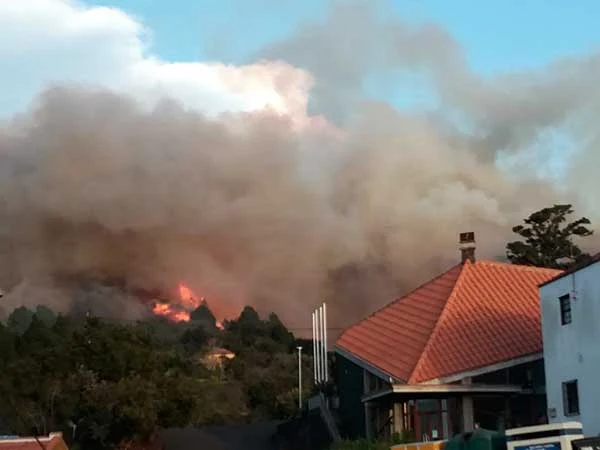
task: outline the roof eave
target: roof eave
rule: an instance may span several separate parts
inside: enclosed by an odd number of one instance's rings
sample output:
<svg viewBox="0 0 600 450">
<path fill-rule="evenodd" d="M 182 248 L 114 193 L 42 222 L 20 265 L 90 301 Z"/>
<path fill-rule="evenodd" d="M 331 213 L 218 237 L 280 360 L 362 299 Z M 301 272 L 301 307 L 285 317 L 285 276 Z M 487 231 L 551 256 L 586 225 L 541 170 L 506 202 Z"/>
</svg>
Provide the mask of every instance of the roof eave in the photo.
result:
<svg viewBox="0 0 600 450">
<path fill-rule="evenodd" d="M 537 352 L 531 354 L 512 359 L 499 362 L 494 364 L 476 368 L 453 374 L 446 375 L 435 379 L 427 380 L 420 382 L 420 384 L 427 385 L 446 384 L 455 383 L 467 378 L 471 378 L 506 369 L 543 359 L 543 352 Z"/>
<path fill-rule="evenodd" d="M 334 351 L 352 362 L 365 370 L 382 379 L 390 383 L 403 383 L 407 380 L 403 380 L 388 372 L 372 364 L 349 351 L 336 344 L 334 347 Z"/>
<path fill-rule="evenodd" d="M 443 396 L 447 395 L 466 394 L 515 394 L 532 393 L 531 389 L 516 385 L 468 384 L 440 384 L 436 385 L 420 384 L 394 384 L 391 387 L 379 390 L 362 396 L 360 401 L 365 402 L 372 401 L 382 397 L 395 394 L 411 396 L 415 398 L 425 395 L 436 395 Z"/>
</svg>

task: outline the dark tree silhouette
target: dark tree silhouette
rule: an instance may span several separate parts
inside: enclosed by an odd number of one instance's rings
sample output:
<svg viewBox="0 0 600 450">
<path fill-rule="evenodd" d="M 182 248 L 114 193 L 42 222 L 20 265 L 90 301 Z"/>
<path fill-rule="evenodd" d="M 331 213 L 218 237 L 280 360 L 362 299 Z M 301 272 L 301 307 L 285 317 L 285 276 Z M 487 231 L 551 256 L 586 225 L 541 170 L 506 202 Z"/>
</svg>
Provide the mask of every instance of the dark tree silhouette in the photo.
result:
<svg viewBox="0 0 600 450">
<path fill-rule="evenodd" d="M 589 219 L 583 217 L 571 222 L 567 218 L 574 212 L 571 204 L 560 204 L 545 208 L 531 214 L 528 218 L 524 219 L 524 224 L 513 227 L 512 231 L 523 239 L 507 243 L 506 256 L 511 263 L 516 264 L 562 269 L 568 268 L 575 264 L 582 263 L 589 259 L 590 255 L 582 251 L 574 241 L 574 238 L 590 236 L 594 232 L 586 226 L 591 223 Z"/>
<path fill-rule="evenodd" d="M 191 320 L 195 322 L 198 322 L 210 330 L 214 330 L 216 327 L 216 319 L 214 315 L 210 309 L 206 301 L 202 301 L 198 308 L 193 311 L 190 316 Z"/>
</svg>

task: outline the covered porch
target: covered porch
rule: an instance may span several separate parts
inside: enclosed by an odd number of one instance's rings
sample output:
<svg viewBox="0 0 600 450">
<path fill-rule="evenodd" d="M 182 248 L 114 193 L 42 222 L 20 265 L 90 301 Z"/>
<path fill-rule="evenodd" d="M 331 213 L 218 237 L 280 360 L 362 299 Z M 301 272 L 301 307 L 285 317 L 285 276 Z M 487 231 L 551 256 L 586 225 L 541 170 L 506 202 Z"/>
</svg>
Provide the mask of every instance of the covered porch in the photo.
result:
<svg viewBox="0 0 600 450">
<path fill-rule="evenodd" d="M 424 384 L 418 385 L 396 384 L 368 393 L 362 397 L 364 412 L 366 436 L 373 439 L 390 438 L 394 435 L 408 436 L 417 441 L 423 441 L 447 439 L 458 433 L 474 429 L 476 425 L 490 429 L 505 429 L 507 421 L 514 421 L 520 425 L 527 425 L 536 423 L 534 408 L 530 407 L 528 398 L 537 396 L 531 391 L 520 386 L 506 385 L 471 384 L 464 382 L 456 384 Z M 520 398 L 523 408 L 517 409 L 518 421 L 511 417 L 511 413 L 515 413 L 514 401 Z"/>
</svg>

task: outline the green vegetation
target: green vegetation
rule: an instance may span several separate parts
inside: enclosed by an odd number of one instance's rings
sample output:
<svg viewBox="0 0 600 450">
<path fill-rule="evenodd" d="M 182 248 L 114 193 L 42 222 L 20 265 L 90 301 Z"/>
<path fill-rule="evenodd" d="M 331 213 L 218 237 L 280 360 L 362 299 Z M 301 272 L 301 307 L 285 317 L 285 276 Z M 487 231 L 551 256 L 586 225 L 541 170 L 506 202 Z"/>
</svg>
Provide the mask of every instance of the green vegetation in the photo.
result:
<svg viewBox="0 0 600 450">
<path fill-rule="evenodd" d="M 296 413 L 298 392 L 296 340 L 273 313 L 263 321 L 252 308 L 246 308 L 238 319 L 226 323 L 223 331 L 216 329 L 214 317 L 205 304 L 189 324 L 173 324 L 162 318 L 127 324 L 110 322 L 91 317 L 80 319 L 58 316 L 43 306 L 33 311 L 24 308 L 16 309 L 4 324 L 0 324 L 0 369 L 3 375 L 0 380 L 0 433 L 28 435 L 61 431 L 72 440 L 73 448 L 97 449 L 114 448 L 124 442 L 146 442 L 161 428 L 249 422 L 267 419 L 284 419 Z M 210 349 L 224 347 L 236 353 L 235 358 L 220 365 L 210 364 L 205 357 Z M 310 364 L 304 359 L 305 381 L 310 382 Z"/>
<path fill-rule="evenodd" d="M 584 262 L 590 258 L 589 254 L 583 252 L 574 242 L 574 238 L 591 236 L 593 232 L 586 225 L 590 224 L 589 219 L 583 217 L 571 222 L 566 221 L 574 211 L 571 204 L 561 204 L 539 210 L 531 214 L 528 218 L 524 219 L 524 225 L 513 226 L 512 231 L 520 236 L 522 240 L 509 242 L 506 247 L 508 260 L 514 264 L 563 269 Z"/>
</svg>

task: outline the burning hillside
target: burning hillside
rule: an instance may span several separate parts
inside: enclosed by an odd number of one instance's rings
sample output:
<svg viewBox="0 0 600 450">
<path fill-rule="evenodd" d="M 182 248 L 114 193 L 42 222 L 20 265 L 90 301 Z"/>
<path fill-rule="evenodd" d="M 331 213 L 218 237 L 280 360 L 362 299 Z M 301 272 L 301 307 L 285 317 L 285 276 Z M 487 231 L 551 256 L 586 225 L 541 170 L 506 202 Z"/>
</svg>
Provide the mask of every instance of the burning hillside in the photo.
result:
<svg viewBox="0 0 600 450">
<path fill-rule="evenodd" d="M 191 319 L 191 314 L 196 310 L 203 305 L 208 306 L 206 298 L 198 296 L 185 284 L 180 283 L 178 287 L 178 296 L 174 299 L 166 301 L 154 301 L 152 312 L 156 315 L 165 317 L 175 322 L 189 322 Z M 222 328 L 222 324 L 221 319 L 225 318 L 229 319 L 234 317 L 231 314 L 226 317 L 218 315 L 216 324 L 218 328 Z M 224 310 L 223 305 L 217 304 L 216 310 L 220 312 Z"/>
<path fill-rule="evenodd" d="M 3 299 L 4 292 L 0 291 L 0 312 L 6 314 L 18 304 L 34 309 L 39 304 L 49 305 L 58 312 L 80 316 L 89 314 L 110 319 L 148 319 L 154 316 L 160 316 L 174 322 L 189 322 L 195 312 L 202 306 L 208 308 L 215 317 L 217 327 L 221 327 L 222 321 L 237 317 L 240 311 L 226 302 L 208 299 L 198 295 L 187 285 L 180 283 L 174 289 L 149 289 L 129 285 L 125 279 L 89 277 L 78 275 L 62 275 L 51 280 L 47 280 L 39 284 L 24 282 L 18 285 Z"/>
</svg>

